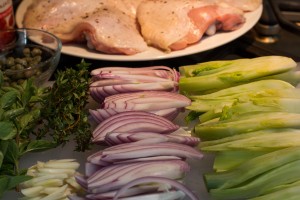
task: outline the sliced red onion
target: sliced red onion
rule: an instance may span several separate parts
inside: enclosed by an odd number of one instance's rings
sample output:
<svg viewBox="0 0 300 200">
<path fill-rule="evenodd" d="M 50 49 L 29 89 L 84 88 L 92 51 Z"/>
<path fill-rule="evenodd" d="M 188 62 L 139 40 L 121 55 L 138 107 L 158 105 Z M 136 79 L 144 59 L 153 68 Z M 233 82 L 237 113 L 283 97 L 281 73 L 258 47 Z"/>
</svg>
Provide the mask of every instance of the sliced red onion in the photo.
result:
<svg viewBox="0 0 300 200">
<path fill-rule="evenodd" d="M 199 137 L 195 137 L 184 135 L 166 134 L 162 134 L 150 132 L 135 132 L 131 133 L 127 132 L 123 133 L 117 132 L 111 132 L 107 134 L 105 138 L 105 142 L 110 145 L 118 145 L 118 144 L 134 142 L 141 141 L 146 141 L 143 143 L 147 143 L 147 141 L 155 139 L 156 142 L 170 142 L 179 143 L 191 146 L 197 146 L 200 141 Z M 139 144 L 143 145 L 141 143 L 141 142 Z"/>
<path fill-rule="evenodd" d="M 103 86 L 91 87 L 89 88 L 90 94 L 94 99 L 96 101 L 100 103 L 107 97 L 113 95 L 123 93 L 129 93 L 145 91 L 166 91 L 170 92 L 178 90 L 177 89 L 177 83 L 173 81 L 165 81 L 163 82 L 159 82 L 143 83 L 125 84 L 111 85 Z M 102 81 L 98 81 L 94 83 L 101 82 Z"/>
<path fill-rule="evenodd" d="M 105 167 L 97 172 L 87 179 L 88 187 L 88 193 L 101 193 L 116 190 L 131 181 L 137 178 L 148 176 L 152 176 L 163 177 L 171 179 L 181 179 L 188 170 L 190 169 L 188 164 L 186 162 L 179 160 L 174 160 L 170 161 L 159 161 L 147 162 L 131 163 L 123 165 L 121 164 L 119 169 L 118 166 L 120 165 L 113 165 Z"/>
<path fill-rule="evenodd" d="M 168 134 L 169 142 L 173 142 L 187 145 L 192 146 L 197 146 L 199 144 L 200 140 L 200 138 L 191 136 L 185 136 Z"/>
<path fill-rule="evenodd" d="M 157 185 L 138 185 L 140 186 L 136 186 L 129 189 L 120 196 L 123 197 L 129 197 L 134 196 L 140 194 L 146 193 L 153 192 L 157 191 Z M 103 200 L 111 199 L 114 197 L 118 190 L 116 190 L 112 191 L 106 192 L 94 194 L 87 194 L 86 197 L 90 199 L 100 200 L 104 199 Z"/>
<path fill-rule="evenodd" d="M 162 134 L 155 133 L 151 132 L 132 132 L 134 133 L 126 132 L 111 132 L 107 134 L 105 138 L 105 142 L 110 145 L 116 145 L 125 143 L 129 143 L 147 139 L 154 138 L 154 137 L 160 139 L 160 142 L 164 142 L 168 141 L 167 137 L 166 137 Z M 136 135 L 138 136 L 133 136 Z"/>
<path fill-rule="evenodd" d="M 107 119 L 119 113 L 121 112 L 119 112 L 114 109 L 97 109 L 95 110 L 89 109 L 89 113 L 95 123 L 96 122 L 98 124 Z"/>
<path fill-rule="evenodd" d="M 174 156 L 179 157 L 184 159 L 187 158 L 191 158 L 202 159 L 203 155 L 202 153 L 192 147 L 182 144 L 174 143 L 170 142 L 152 143 L 145 143 L 141 144 L 137 142 L 133 143 L 126 143 L 110 147 L 95 153 L 87 158 L 88 161 L 94 164 L 98 164 L 100 165 L 104 162 L 110 163 L 112 164 L 116 162 L 133 159 L 160 156 Z"/>
<path fill-rule="evenodd" d="M 166 192 L 161 192 L 151 193 L 139 195 L 129 197 L 121 198 L 118 199 L 122 200 L 141 200 L 139 199 L 148 200 L 175 200 L 182 199 L 186 196 L 185 195 L 183 192 L 179 191 L 172 191 L 170 190 Z"/>
<path fill-rule="evenodd" d="M 133 80 L 129 80 L 115 79 L 100 79 L 102 80 L 97 80 L 91 83 L 90 86 L 91 87 L 99 87 L 108 86 L 115 85 L 130 84 L 134 84 L 137 82 Z"/>
<path fill-rule="evenodd" d="M 92 141 L 95 143 L 100 142 L 104 142 L 105 135 L 110 132 L 138 132 L 142 131 L 162 133 L 165 134 L 170 133 L 178 129 L 180 127 L 169 120 L 155 114 L 146 112 L 138 111 L 128 111 L 126 112 L 119 113 L 103 121 L 97 126 L 93 132 L 93 137 Z"/>
<path fill-rule="evenodd" d="M 139 82 L 143 82 L 147 83 L 152 82 L 160 82 L 169 81 L 169 79 L 167 79 L 159 77 L 144 75 L 140 75 L 122 74 L 117 74 L 107 73 L 103 73 L 96 76 L 98 77 L 96 78 L 101 79 L 114 79 L 129 80 L 133 80 Z"/>
<path fill-rule="evenodd" d="M 91 87 L 89 89 L 90 95 L 92 98 L 94 100 L 99 103 L 99 102 L 103 102 L 105 98 L 107 95 L 104 95 L 98 92 L 97 93 L 97 88 Z"/>
<path fill-rule="evenodd" d="M 79 195 L 72 194 L 70 195 L 69 195 L 66 197 L 70 200 L 87 200 L 87 198 L 78 196 Z"/>
<path fill-rule="evenodd" d="M 156 111 L 148 111 L 150 112 L 163 117 L 171 121 L 172 121 L 178 116 L 181 111 L 182 113 L 182 109 L 180 108 L 170 108 L 168 109 L 164 109 Z"/>
<path fill-rule="evenodd" d="M 85 174 L 88 178 L 90 176 L 102 168 L 101 166 L 93 164 L 94 163 L 86 162 L 85 165 Z"/>
<path fill-rule="evenodd" d="M 92 120 L 98 124 L 107 119 L 119 113 L 125 112 L 123 111 L 119 111 L 115 109 L 111 108 L 112 109 L 96 109 L 94 110 L 90 109 L 89 111 L 90 115 L 92 118 Z M 181 109 L 177 108 L 168 108 L 170 109 L 166 109 L 155 111 L 146 111 L 152 113 L 165 118 L 171 121 L 175 119 L 178 115 L 180 113 Z"/>
<path fill-rule="evenodd" d="M 91 75 L 94 76 L 105 73 L 124 74 L 138 75 L 140 74 L 144 75 L 161 77 L 167 79 L 173 80 L 178 82 L 179 78 L 180 75 L 178 71 L 169 67 L 165 66 L 151 66 L 149 67 L 141 67 L 137 68 L 123 67 L 105 67 L 96 69 L 91 71 Z"/>
<path fill-rule="evenodd" d="M 114 162 L 114 164 L 121 164 L 132 163 L 148 161 L 161 161 L 178 160 L 182 160 L 182 158 L 175 156 L 154 156 L 152 157 L 138 158 L 134 159 L 118 161 L 119 162 Z"/>
<path fill-rule="evenodd" d="M 121 111 L 135 110 L 136 111 L 152 111 L 173 108 L 183 108 L 191 104 L 191 100 L 185 96 L 177 93 L 161 91 L 144 91 L 142 92 L 130 93 L 118 94 L 107 97 L 104 101 L 102 105 L 102 109 L 106 109 L 113 108 L 116 110 Z"/>
<path fill-rule="evenodd" d="M 150 183 L 166 184 L 172 187 L 181 191 L 187 195 L 191 200 L 198 200 L 198 197 L 190 190 L 185 186 L 179 182 L 174 180 L 163 177 L 159 177 L 147 176 L 148 177 L 138 178 L 129 182 L 125 185 L 121 187 L 114 197 L 113 200 L 116 200 L 124 193 L 130 188 L 134 186 L 143 184 Z M 141 195 L 140 199 L 144 199 Z"/>
<path fill-rule="evenodd" d="M 146 191 L 148 190 L 143 191 L 138 189 L 134 189 L 138 192 L 137 194 L 127 195 L 128 192 L 129 194 L 132 190 L 132 188 L 130 188 L 124 193 L 122 194 L 125 195 L 118 199 L 120 199 L 121 200 L 175 200 L 182 199 L 185 197 L 185 193 L 180 191 L 170 190 L 167 192 L 158 192 L 156 191 L 157 189 L 153 191 Z M 100 194 L 91 194 L 87 195 L 87 198 L 93 200 L 112 200 L 115 195 L 114 195 L 111 197 L 103 197 L 102 193 Z M 113 194 L 116 194 L 117 190 L 116 192 Z"/>
<path fill-rule="evenodd" d="M 76 182 L 84 189 L 87 190 L 88 188 L 87 182 L 86 178 L 82 175 L 80 174 L 76 174 L 75 177 Z"/>
</svg>

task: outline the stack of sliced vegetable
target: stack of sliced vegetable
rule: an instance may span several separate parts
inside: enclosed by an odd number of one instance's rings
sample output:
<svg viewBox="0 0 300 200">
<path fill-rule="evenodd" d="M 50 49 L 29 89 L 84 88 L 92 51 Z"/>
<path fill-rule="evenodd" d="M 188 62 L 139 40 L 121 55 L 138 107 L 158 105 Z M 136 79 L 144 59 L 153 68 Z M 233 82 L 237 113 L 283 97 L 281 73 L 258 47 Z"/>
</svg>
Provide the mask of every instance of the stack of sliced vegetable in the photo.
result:
<svg viewBox="0 0 300 200">
<path fill-rule="evenodd" d="M 138 92 L 143 91 L 172 91 L 176 92 L 178 90 L 179 72 L 174 69 L 164 66 L 155 66 L 151 67 L 142 67 L 138 68 L 120 67 L 109 67 L 99 68 L 91 71 L 93 82 L 90 86 L 90 91 L 91 95 L 96 101 L 100 103 L 107 97 L 115 94 L 126 93 Z"/>
<path fill-rule="evenodd" d="M 75 176 L 79 167 L 79 163 L 72 159 L 63 159 L 59 160 L 52 160 L 45 162 L 39 162 L 31 167 L 27 171 L 27 175 L 33 178 L 21 184 L 21 192 L 25 197 L 22 199 L 47 199 L 51 200 L 58 199 L 68 199 L 68 196 L 74 194 L 78 193 L 79 194 L 83 192 L 83 190 L 79 184 L 75 181 Z"/>
<path fill-rule="evenodd" d="M 214 61 L 191 66 L 184 66 L 180 69 L 184 77 L 180 79 L 179 86 L 180 92 L 188 95 L 192 100 L 192 104 L 186 108 L 191 111 L 187 119 L 191 120 L 199 117 L 199 122 L 194 129 L 194 135 L 198 136 L 202 141 L 198 146 L 202 151 L 215 153 L 214 168 L 215 172 L 204 175 L 207 188 L 213 199 L 254 199 L 258 200 L 283 199 L 300 199 L 299 187 L 300 179 L 298 175 L 300 171 L 299 164 L 300 160 L 299 153 L 300 114 L 299 109 L 300 99 L 299 90 L 295 86 L 300 82 L 299 73 L 296 68 L 297 64 L 290 58 L 279 56 L 267 56 L 258 58 L 223 61 Z"/>
<path fill-rule="evenodd" d="M 177 71 L 168 67 L 162 66 L 157 67 L 147 67 L 134 69 L 132 68 L 110 67 L 96 69 L 91 72 L 92 78 L 94 81 L 90 86 L 90 93 L 94 100 L 98 102 L 100 105 L 97 109 L 93 110 L 91 108 L 90 113 L 94 120 L 99 123 L 116 114 L 127 111 L 147 111 L 171 120 L 175 119 L 176 117 L 182 109 L 191 103 L 189 99 L 177 92 L 178 88 L 178 79 L 179 75 Z"/>
<path fill-rule="evenodd" d="M 174 118 L 190 104 L 191 100 L 178 92 L 178 71 L 166 67 L 160 66 L 134 69 L 114 67 L 96 69 L 91 72 L 94 80 L 90 87 L 91 96 L 99 103 L 99 109 L 89 111 L 97 125 L 93 132 L 93 143 L 110 146 L 90 155 L 87 159 L 84 176 L 77 176 L 77 181 L 86 191 L 85 198 L 92 199 L 115 199 L 119 198 L 142 199 L 146 198 L 159 199 L 178 199 L 186 195 L 195 200 L 198 198 L 187 188 L 182 184 L 185 173 L 191 169 L 186 159 L 202 159 L 202 153 L 194 147 L 200 142 L 199 137 L 192 137 L 190 133 L 172 122 Z"/>
</svg>

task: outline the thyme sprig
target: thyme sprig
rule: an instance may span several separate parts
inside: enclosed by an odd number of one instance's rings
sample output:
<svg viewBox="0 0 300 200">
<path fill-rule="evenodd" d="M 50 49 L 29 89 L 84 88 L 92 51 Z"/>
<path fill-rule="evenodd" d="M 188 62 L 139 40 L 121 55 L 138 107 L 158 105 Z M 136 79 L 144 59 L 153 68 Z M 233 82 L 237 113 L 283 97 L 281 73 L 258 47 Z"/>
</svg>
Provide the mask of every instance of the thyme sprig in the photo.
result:
<svg viewBox="0 0 300 200">
<path fill-rule="evenodd" d="M 44 126 L 39 133 L 42 136 L 49 132 L 53 139 L 56 143 L 64 145 L 73 138 L 76 142 L 75 151 L 84 151 L 90 148 L 91 136 L 91 132 L 90 125 L 88 121 L 88 113 L 86 110 L 86 106 L 88 102 L 88 89 L 90 82 L 90 78 L 88 68 L 90 64 L 83 61 L 79 64 L 75 66 L 78 68 L 68 68 L 64 71 L 57 71 L 55 78 L 55 81 L 45 102 L 45 108 L 42 112 L 43 119 L 48 119 Z"/>
</svg>

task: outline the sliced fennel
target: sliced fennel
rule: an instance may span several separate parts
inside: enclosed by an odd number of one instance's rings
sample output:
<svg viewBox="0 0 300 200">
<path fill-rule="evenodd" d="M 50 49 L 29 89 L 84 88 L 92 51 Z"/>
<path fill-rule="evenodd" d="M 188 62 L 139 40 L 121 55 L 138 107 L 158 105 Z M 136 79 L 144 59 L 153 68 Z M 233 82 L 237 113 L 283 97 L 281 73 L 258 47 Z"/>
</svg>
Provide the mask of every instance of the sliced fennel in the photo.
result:
<svg viewBox="0 0 300 200">
<path fill-rule="evenodd" d="M 213 170 L 214 168 L 215 172 L 222 172 L 233 169 L 234 168 L 246 161 L 251 159 L 262 155 L 268 153 L 270 153 L 270 151 L 261 151 L 241 150 L 233 150 L 231 151 L 226 151 L 216 152 L 214 161 L 213 166 Z"/>
<path fill-rule="evenodd" d="M 34 177 L 29 180 L 24 182 L 20 185 L 21 187 L 21 193 L 25 196 L 20 199 L 27 200 L 25 199 L 48 200 L 63 199 L 67 199 L 67 196 L 77 192 L 79 193 L 83 191 L 80 185 L 75 181 L 74 177 L 79 166 L 79 163 L 72 159 L 63 159 L 59 160 L 51 160 L 47 162 L 38 162 L 27 170 L 27 175 Z"/>
<path fill-rule="evenodd" d="M 226 199 L 231 200 L 246 199 L 265 194 L 269 190 L 280 185 L 292 183 L 300 179 L 300 174 L 300 167 L 299 169 L 300 160 L 296 160 L 277 167 L 265 172 L 262 174 L 257 176 L 252 180 L 236 187 L 212 189 L 210 192 L 211 196 L 215 199 L 221 199 L 225 200 Z M 252 169 L 249 171 L 253 171 L 253 167 Z"/>
<path fill-rule="evenodd" d="M 276 150 L 284 148 L 300 146 L 300 129 L 267 129 L 269 130 L 264 130 L 246 134 L 238 135 L 217 140 L 212 141 L 212 143 L 208 144 L 211 141 L 205 142 L 201 142 L 203 143 L 199 145 L 202 151 L 224 151 L 241 150 L 264 151 L 269 151 Z"/>
<path fill-rule="evenodd" d="M 255 157 L 242 163 L 236 167 L 224 172 L 220 172 L 208 173 L 204 175 L 207 186 L 212 196 L 218 199 L 239 199 L 250 198 L 258 195 L 267 193 L 272 189 L 284 184 L 288 184 L 299 180 L 299 175 L 300 151 L 300 147 L 295 147 L 293 148 L 288 148 L 275 151 L 258 156 Z"/>
<path fill-rule="evenodd" d="M 226 63 L 222 65 L 222 61 L 216 61 L 217 66 L 214 68 L 214 62 L 202 63 L 193 67 L 189 66 L 184 66 L 180 67 L 181 74 L 187 74 L 190 76 L 181 76 L 179 83 L 179 89 L 181 93 L 185 93 L 189 94 L 197 92 L 202 94 L 208 91 L 217 90 L 255 81 L 257 79 L 269 76 L 286 72 L 295 69 L 297 65 L 295 61 L 290 58 L 281 56 L 266 56 L 250 59 L 241 59 L 229 61 L 223 61 Z"/>
<path fill-rule="evenodd" d="M 265 113 L 248 113 L 244 115 L 241 115 L 236 118 L 232 118 L 227 120 L 219 120 L 211 123 L 207 123 L 197 124 L 194 129 L 194 134 L 198 136 L 203 141 L 208 140 L 212 140 L 224 138 L 230 136 L 261 130 L 276 128 L 300 128 L 300 113 L 274 112 L 267 112 Z"/>
</svg>

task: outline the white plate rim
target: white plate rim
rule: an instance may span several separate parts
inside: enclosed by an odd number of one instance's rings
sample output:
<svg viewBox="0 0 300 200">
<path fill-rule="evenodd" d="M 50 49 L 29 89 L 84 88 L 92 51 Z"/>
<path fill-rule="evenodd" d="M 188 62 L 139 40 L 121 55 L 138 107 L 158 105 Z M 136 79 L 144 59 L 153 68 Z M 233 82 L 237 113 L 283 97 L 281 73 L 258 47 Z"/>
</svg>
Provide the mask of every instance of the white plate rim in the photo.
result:
<svg viewBox="0 0 300 200">
<path fill-rule="evenodd" d="M 262 13 L 263 7 L 261 4 L 255 11 L 245 13 L 246 23 L 239 29 L 234 31 L 228 32 L 219 32 L 212 36 L 203 37 L 199 42 L 195 44 L 190 46 L 185 49 L 168 53 L 162 51 L 155 48 L 151 47 L 147 51 L 133 55 L 114 55 L 104 54 L 100 52 L 96 51 L 90 50 L 84 45 L 70 44 L 63 44 L 62 49 L 62 53 L 68 55 L 89 59 L 99 60 L 114 61 L 141 61 L 160 60 L 180 57 L 190 55 L 207 51 L 226 44 L 238 38 L 243 35 L 251 29 L 258 21 Z M 34 0 L 23 0 L 19 5 L 16 11 L 15 17 L 16 19 L 16 24 L 19 28 L 23 27 L 23 18 L 28 7 Z"/>
</svg>

